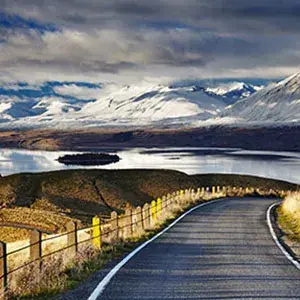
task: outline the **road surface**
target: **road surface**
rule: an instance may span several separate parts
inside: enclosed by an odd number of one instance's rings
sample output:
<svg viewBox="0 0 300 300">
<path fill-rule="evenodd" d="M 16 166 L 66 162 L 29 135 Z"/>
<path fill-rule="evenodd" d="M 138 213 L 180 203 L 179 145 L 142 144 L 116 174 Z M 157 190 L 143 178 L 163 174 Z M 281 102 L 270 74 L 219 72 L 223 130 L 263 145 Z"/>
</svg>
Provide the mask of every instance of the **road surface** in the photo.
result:
<svg viewBox="0 0 300 300">
<path fill-rule="evenodd" d="M 300 299 L 300 272 L 291 264 L 274 243 L 270 234 L 266 220 L 266 212 L 268 208 L 276 200 L 264 199 L 244 198 L 246 199 L 229 199 L 207 205 L 196 210 L 187 216 L 167 232 L 145 248 L 128 262 L 109 283 L 103 293 L 98 299 L 131 300 L 190 299 Z M 83 287 L 81 292 L 90 290 L 90 287 Z M 87 299 L 90 294 L 85 294 Z M 74 293 L 72 299 L 76 299 Z"/>
</svg>

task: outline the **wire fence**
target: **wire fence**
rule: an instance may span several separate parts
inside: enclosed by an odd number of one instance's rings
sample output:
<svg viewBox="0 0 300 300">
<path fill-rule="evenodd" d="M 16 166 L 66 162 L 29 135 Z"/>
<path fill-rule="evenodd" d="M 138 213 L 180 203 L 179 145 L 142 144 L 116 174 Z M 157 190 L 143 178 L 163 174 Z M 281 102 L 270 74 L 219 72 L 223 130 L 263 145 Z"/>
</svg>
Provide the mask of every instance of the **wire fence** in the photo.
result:
<svg viewBox="0 0 300 300">
<path fill-rule="evenodd" d="M 45 259 L 58 253 L 65 252 L 70 260 L 75 257 L 80 245 L 88 243 L 100 252 L 104 244 L 112 244 L 121 241 L 125 241 L 135 237 L 141 236 L 145 231 L 153 229 L 156 225 L 165 221 L 173 214 L 183 210 L 187 207 L 202 200 L 212 199 L 222 197 L 237 195 L 249 195 L 257 193 L 262 193 L 262 190 L 251 188 L 225 187 L 216 186 L 203 188 L 180 190 L 152 201 L 151 203 L 145 203 L 143 207 L 138 207 L 134 209 L 127 208 L 124 213 L 119 215 L 115 212 L 111 212 L 111 217 L 104 220 L 98 216 L 94 216 L 92 220 L 92 225 L 87 227 L 78 229 L 76 223 L 72 221 L 67 224 L 67 231 L 63 233 L 44 237 L 41 231 L 35 230 L 31 231 L 30 236 L 29 244 L 23 247 L 8 252 L 6 243 L 0 241 L 0 300 L 6 299 L 6 292 L 15 274 L 19 271 L 29 266 L 35 266 L 35 272 L 42 273 Z M 264 194 L 283 197 L 288 192 L 282 191 L 266 190 Z"/>
</svg>

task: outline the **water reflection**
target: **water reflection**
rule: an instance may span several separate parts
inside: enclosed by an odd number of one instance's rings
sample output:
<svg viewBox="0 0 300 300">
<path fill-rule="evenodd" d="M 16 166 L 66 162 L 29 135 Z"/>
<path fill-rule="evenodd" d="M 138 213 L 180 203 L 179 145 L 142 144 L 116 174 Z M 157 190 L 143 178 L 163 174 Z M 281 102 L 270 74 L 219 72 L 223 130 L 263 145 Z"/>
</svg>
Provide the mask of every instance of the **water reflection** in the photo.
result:
<svg viewBox="0 0 300 300">
<path fill-rule="evenodd" d="M 120 169 L 129 168 L 157 168 L 172 169 L 182 171 L 188 174 L 207 173 L 225 173 L 254 175 L 300 183 L 300 153 L 284 152 L 258 151 L 249 151 L 238 149 L 230 149 L 190 148 L 146 149 L 139 148 L 120 151 L 116 153 L 121 157 L 121 161 L 117 163 L 105 166 L 66 166 L 58 162 L 57 158 L 62 155 L 76 153 L 76 152 L 55 151 L 57 152 L 21 150 L 5 149 L 0 149 L 0 173 L 3 175 L 25 172 L 38 172 L 63 169 L 86 168 Z"/>
</svg>

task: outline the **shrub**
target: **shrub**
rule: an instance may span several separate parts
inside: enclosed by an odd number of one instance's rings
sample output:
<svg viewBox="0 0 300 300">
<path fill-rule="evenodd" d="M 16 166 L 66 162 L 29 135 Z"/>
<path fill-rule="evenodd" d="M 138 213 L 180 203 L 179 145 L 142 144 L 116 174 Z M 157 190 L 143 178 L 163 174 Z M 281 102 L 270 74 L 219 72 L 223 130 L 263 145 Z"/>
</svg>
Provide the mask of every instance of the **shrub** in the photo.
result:
<svg viewBox="0 0 300 300">
<path fill-rule="evenodd" d="M 279 222 L 282 228 L 289 236 L 293 238 L 300 239 L 300 192 L 296 192 L 290 194 L 286 196 L 282 204 L 279 208 L 278 210 Z"/>
</svg>

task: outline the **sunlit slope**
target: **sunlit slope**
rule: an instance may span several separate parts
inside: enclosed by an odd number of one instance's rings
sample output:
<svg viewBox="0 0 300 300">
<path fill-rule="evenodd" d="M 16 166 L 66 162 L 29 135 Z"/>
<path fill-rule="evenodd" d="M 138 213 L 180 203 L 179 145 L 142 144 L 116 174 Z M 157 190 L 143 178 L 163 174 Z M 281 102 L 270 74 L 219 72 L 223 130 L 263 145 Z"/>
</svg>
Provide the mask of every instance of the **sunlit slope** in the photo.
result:
<svg viewBox="0 0 300 300">
<path fill-rule="evenodd" d="M 221 115 L 224 117 L 230 118 L 236 122 L 273 123 L 273 124 L 286 123 L 298 123 L 300 120 L 300 73 L 292 76 L 276 84 L 273 84 L 259 91 L 247 98 L 239 101 L 225 110 Z"/>
</svg>

